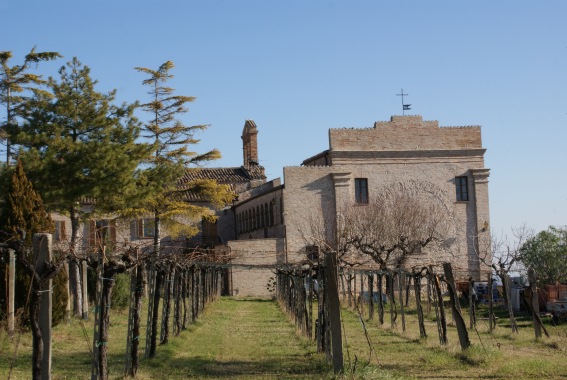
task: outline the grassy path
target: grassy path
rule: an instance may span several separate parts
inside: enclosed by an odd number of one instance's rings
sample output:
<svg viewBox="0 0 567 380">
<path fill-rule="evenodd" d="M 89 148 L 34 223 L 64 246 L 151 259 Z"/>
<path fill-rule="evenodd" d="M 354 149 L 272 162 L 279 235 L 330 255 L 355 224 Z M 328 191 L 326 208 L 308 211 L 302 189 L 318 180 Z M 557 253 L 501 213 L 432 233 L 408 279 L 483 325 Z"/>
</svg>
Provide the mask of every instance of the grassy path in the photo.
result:
<svg viewBox="0 0 567 380">
<path fill-rule="evenodd" d="M 139 374 L 141 379 L 208 378 L 266 379 L 271 378 L 321 378 L 326 372 L 326 367 L 321 356 L 316 354 L 312 343 L 296 335 L 294 327 L 282 313 L 275 302 L 260 300 L 240 300 L 224 298 L 210 305 L 202 321 L 191 327 L 178 338 L 172 339 L 168 345 L 158 348 L 156 358 L 142 362 Z"/>
</svg>

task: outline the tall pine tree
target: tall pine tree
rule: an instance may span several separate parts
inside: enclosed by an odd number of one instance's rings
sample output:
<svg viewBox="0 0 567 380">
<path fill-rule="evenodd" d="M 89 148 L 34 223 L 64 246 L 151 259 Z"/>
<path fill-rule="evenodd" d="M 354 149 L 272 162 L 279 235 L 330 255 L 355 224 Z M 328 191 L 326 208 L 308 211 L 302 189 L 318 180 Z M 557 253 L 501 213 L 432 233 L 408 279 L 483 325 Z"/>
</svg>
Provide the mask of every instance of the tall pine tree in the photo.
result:
<svg viewBox="0 0 567 380">
<path fill-rule="evenodd" d="M 149 76 L 142 83 L 149 88 L 150 102 L 141 105 L 143 110 L 149 113 L 150 117 L 143 127 L 143 137 L 153 142 L 153 157 L 149 160 L 147 169 L 144 173 L 144 180 L 150 196 L 146 198 L 145 211 L 152 214 L 154 218 L 154 252 L 160 252 L 161 227 L 163 223 L 172 235 L 192 236 L 196 231 L 194 224 L 188 223 L 180 223 L 179 220 L 194 220 L 211 211 L 207 208 L 196 206 L 184 201 L 182 194 L 188 191 L 204 195 L 214 206 L 221 207 L 233 200 L 233 194 L 228 186 L 218 184 L 212 180 L 203 180 L 191 183 L 181 184 L 179 180 L 187 169 L 222 157 L 217 149 L 201 154 L 189 150 L 190 146 L 198 144 L 199 140 L 195 138 L 195 133 L 206 129 L 208 125 L 198 125 L 188 126 L 178 118 L 188 111 L 187 105 L 196 99 L 190 96 L 175 95 L 173 88 L 167 86 L 167 82 L 174 77 L 171 71 L 174 67 L 173 61 L 167 61 L 156 70 L 136 66 L 136 70 Z"/>
<path fill-rule="evenodd" d="M 94 212 L 111 213 L 125 208 L 129 197 L 135 193 L 135 173 L 141 161 L 146 158 L 150 151 L 148 145 L 137 143 L 140 131 L 139 121 L 132 115 L 137 104 L 114 105 L 115 90 L 105 94 L 95 90 L 96 81 L 91 80 L 89 68 L 75 58 L 59 70 L 60 80 L 49 79 L 48 86 L 52 93 L 48 95 L 39 93 L 27 104 L 24 115 L 26 121 L 19 132 L 12 137 L 22 148 L 19 155 L 28 170 L 28 175 L 36 184 L 49 209 L 68 214 L 71 220 L 70 253 L 73 258 L 81 252 L 79 230 L 83 219 L 92 215 L 93 210 L 85 210 L 82 206 L 85 200 L 94 200 Z M 74 314 L 82 315 L 82 299 L 78 263 L 72 260 L 70 267 L 70 279 L 73 296 Z"/>
<path fill-rule="evenodd" d="M 165 85 L 173 76 L 170 72 L 174 66 L 173 62 L 167 61 L 156 70 L 139 67 L 135 69 L 149 76 L 142 83 L 149 87 L 150 102 L 143 104 L 142 108 L 151 115 L 144 127 L 143 136 L 153 142 L 153 154 L 141 178 L 148 192 L 139 212 L 154 215 L 154 252 L 159 255 L 162 235 L 161 226 L 165 226 L 171 236 L 181 235 L 192 236 L 197 232 L 194 223 L 188 222 L 210 212 L 207 208 L 188 203 L 183 198 L 183 194 L 188 190 L 206 195 L 212 204 L 222 206 L 234 199 L 228 186 L 218 184 L 214 181 L 201 181 L 182 185 L 180 181 L 185 171 L 196 165 L 220 158 L 220 152 L 215 149 L 203 154 L 198 154 L 187 149 L 200 141 L 194 138 L 194 133 L 207 129 L 206 125 L 187 126 L 177 118 L 188 111 L 187 104 L 193 101 L 194 97 L 174 95 L 174 89 Z M 153 304 L 152 324 L 148 327 L 150 347 L 149 357 L 154 357 L 157 337 L 157 325 L 160 297 L 160 292 L 156 291 L 152 300 Z M 157 270 L 155 283 L 157 289 L 163 278 L 163 272 Z M 163 341 L 167 341 L 167 328 L 165 334 Z"/>
</svg>

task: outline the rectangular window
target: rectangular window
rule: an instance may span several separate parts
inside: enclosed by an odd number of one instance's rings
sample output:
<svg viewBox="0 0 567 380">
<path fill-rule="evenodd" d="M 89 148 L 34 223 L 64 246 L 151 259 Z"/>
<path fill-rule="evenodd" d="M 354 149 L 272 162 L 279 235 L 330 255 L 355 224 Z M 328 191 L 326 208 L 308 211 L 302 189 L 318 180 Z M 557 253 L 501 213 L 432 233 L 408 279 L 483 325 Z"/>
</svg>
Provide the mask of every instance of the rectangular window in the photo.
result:
<svg viewBox="0 0 567 380">
<path fill-rule="evenodd" d="M 367 204 L 368 202 L 368 180 L 365 178 L 356 178 L 355 181 L 355 202 L 358 204 Z"/>
<path fill-rule="evenodd" d="M 57 242 L 65 241 L 66 237 L 65 221 L 54 221 L 55 225 L 55 230 L 53 236 L 53 240 Z"/>
<path fill-rule="evenodd" d="M 150 218 L 146 218 L 142 219 L 138 219 L 138 237 L 143 238 L 153 238 L 155 235 L 155 224 L 154 219 Z"/>
<path fill-rule="evenodd" d="M 104 219 L 100 220 L 90 220 L 88 225 L 89 237 L 89 247 L 99 249 L 106 246 L 111 248 L 115 246 L 116 242 L 116 220 L 112 219 Z"/>
<path fill-rule="evenodd" d="M 458 176 L 460 177 L 455 177 L 456 191 L 456 200 L 459 201 L 468 201 L 469 199 L 468 188 L 468 178 L 465 176 Z"/>
</svg>

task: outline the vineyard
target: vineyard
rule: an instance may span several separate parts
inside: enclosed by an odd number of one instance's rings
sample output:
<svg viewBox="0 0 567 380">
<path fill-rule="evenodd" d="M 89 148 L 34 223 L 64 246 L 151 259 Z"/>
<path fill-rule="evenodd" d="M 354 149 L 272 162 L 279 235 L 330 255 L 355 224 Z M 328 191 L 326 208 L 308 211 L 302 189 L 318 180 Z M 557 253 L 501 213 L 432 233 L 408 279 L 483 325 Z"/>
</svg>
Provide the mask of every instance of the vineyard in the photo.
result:
<svg viewBox="0 0 567 380">
<path fill-rule="evenodd" d="M 488 305 L 478 304 L 463 296 L 467 289 L 457 289 L 449 263 L 440 274 L 433 268 L 423 268 L 420 272 L 356 270 L 337 266 L 334 253 L 327 253 L 319 261 L 274 267 L 273 300 L 220 297 L 222 274 L 231 264 L 204 260 L 199 254 L 139 255 L 136 250 L 108 256 L 103 249 L 83 262 L 96 275 L 97 290 L 89 321 L 73 318 L 52 329 L 44 327 L 51 310 L 42 306 L 53 290 L 49 279 L 59 268 L 46 257 L 45 266 L 32 269 L 35 280 L 30 310 L 35 310 L 34 302 L 40 305 L 30 334 L 22 330 L 10 334 L 2 327 L 0 339 L 0 376 L 9 379 L 28 378 L 48 367 L 52 378 L 81 378 L 102 379 L 129 376 L 137 378 L 297 378 L 315 378 L 339 376 L 369 378 L 444 378 L 448 377 L 523 378 L 557 378 L 567 373 L 567 329 L 565 325 L 554 326 L 548 318 L 540 318 L 535 299 L 523 312 L 511 313 L 510 308 L 491 299 Z M 130 280 L 130 299 L 126 308 L 117 308 L 109 303 L 118 273 L 127 273 Z M 41 255 L 47 237 L 40 235 L 34 239 L 36 255 Z"/>
</svg>

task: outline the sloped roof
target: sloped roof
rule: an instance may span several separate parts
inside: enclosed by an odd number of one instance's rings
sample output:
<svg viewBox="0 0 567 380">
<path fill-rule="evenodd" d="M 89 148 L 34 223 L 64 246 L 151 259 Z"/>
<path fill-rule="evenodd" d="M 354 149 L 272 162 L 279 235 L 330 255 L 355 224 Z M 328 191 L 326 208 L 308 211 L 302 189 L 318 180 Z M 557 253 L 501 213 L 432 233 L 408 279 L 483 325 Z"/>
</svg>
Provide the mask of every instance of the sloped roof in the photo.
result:
<svg viewBox="0 0 567 380">
<path fill-rule="evenodd" d="M 189 169 L 179 181 L 179 187 L 183 187 L 183 184 L 189 183 L 193 181 L 200 180 L 211 179 L 215 180 L 220 184 L 229 185 L 232 191 L 236 191 L 236 185 L 256 180 L 266 180 L 263 167 L 258 165 L 247 167 L 243 166 L 239 167 L 214 168 Z M 184 200 L 190 202 L 207 202 L 207 199 L 198 193 L 190 191 L 184 191 L 183 196 Z"/>
<path fill-rule="evenodd" d="M 247 167 L 243 166 L 239 167 L 215 168 L 210 168 L 192 169 L 188 170 L 180 180 L 180 184 L 191 182 L 196 180 L 213 179 L 222 184 L 233 184 L 242 183 L 254 180 L 265 180 L 264 167 L 257 165 Z"/>
</svg>

